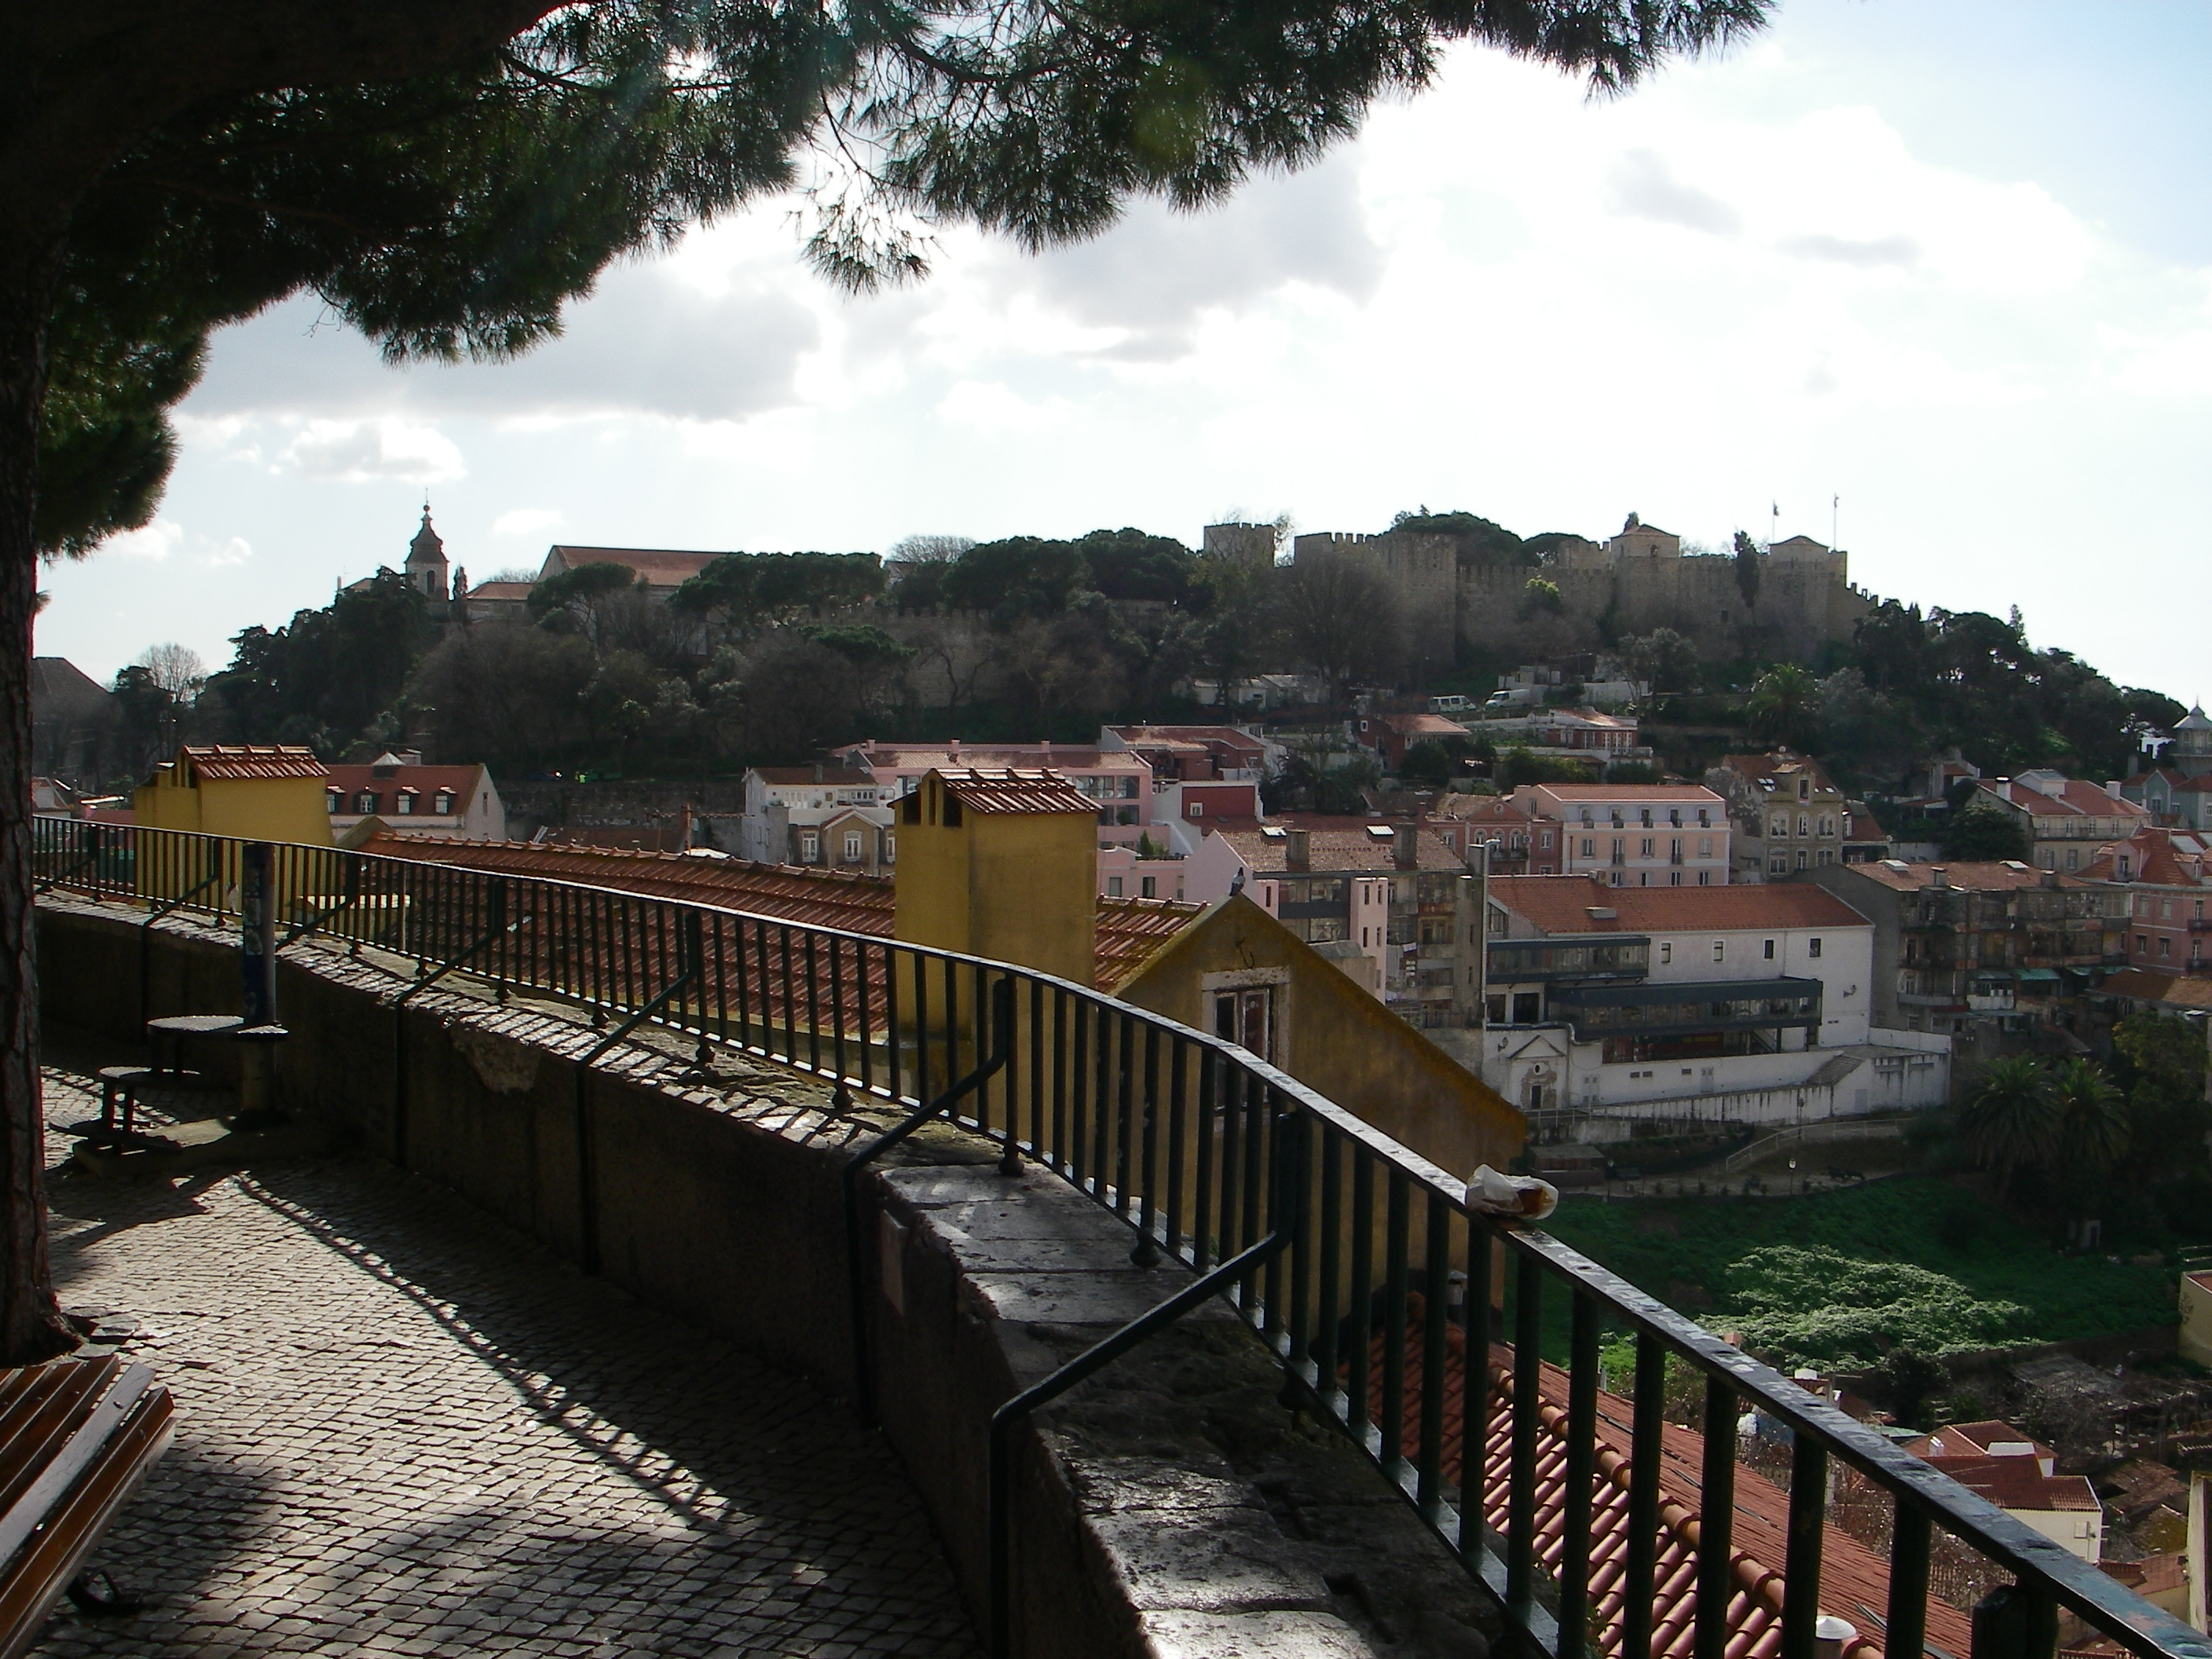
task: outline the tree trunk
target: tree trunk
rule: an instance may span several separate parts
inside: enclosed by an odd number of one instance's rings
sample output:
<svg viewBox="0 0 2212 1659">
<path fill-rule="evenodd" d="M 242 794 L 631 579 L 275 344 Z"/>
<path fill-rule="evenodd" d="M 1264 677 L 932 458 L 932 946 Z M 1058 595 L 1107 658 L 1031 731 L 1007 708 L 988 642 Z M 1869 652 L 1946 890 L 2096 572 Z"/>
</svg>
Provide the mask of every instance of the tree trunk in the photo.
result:
<svg viewBox="0 0 2212 1659">
<path fill-rule="evenodd" d="M 51 1281 L 43 1182 L 45 1145 L 39 1056 L 30 811 L 32 735 L 28 678 L 38 570 L 33 532 L 36 443 L 46 382 L 46 319 L 61 252 L 58 235 L 13 236 L 0 221 L 0 244 L 12 244 L 0 257 L 0 1365 L 25 1365 L 70 1350 L 77 1340 L 59 1313 Z"/>
</svg>

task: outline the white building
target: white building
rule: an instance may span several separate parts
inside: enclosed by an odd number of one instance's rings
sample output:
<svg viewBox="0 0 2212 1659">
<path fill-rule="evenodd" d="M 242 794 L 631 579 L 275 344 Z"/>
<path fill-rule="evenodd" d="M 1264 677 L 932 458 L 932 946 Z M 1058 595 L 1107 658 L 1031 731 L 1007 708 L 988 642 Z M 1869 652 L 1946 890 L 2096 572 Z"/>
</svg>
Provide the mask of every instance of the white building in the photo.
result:
<svg viewBox="0 0 2212 1659">
<path fill-rule="evenodd" d="M 1520 786 L 1510 798 L 1540 829 L 1557 831 L 1557 846 L 1531 859 L 1530 874 L 1595 873 L 1613 887 L 1632 888 L 1724 886 L 1729 884 L 1730 826 L 1726 801 L 1712 790 L 1696 784 L 1612 785 L 1547 783 Z"/>
<path fill-rule="evenodd" d="M 823 763 L 790 767 L 750 768 L 743 780 L 744 802 L 739 821 L 739 856 L 757 862 L 803 865 L 880 873 L 896 863 L 891 787 L 865 769 Z"/>
<path fill-rule="evenodd" d="M 1614 887 L 1597 873 L 1493 878 L 1488 885 L 1485 1079 L 1528 1114 L 1540 1133 L 1587 1141 L 1626 1138 L 1633 1121 L 1661 1119 L 1777 1125 L 1936 1104 L 1948 1091 L 1948 1039 L 1871 1029 L 1874 925 L 1833 896 L 1811 885 Z"/>
<path fill-rule="evenodd" d="M 366 765 L 331 765 L 325 799 L 334 837 L 343 836 L 372 816 L 394 830 L 421 836 L 502 842 L 507 837 L 505 810 L 488 769 L 480 764 L 422 765 L 419 751 L 386 752 Z"/>
</svg>

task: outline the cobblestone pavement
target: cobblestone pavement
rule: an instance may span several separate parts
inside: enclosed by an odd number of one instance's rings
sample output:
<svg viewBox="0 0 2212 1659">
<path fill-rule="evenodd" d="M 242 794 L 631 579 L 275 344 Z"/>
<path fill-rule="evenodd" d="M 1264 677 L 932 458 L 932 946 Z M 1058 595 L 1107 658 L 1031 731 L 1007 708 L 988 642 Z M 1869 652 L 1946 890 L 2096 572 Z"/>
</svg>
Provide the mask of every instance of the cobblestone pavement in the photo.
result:
<svg viewBox="0 0 2212 1659">
<path fill-rule="evenodd" d="M 47 1655 L 971 1655 L 975 1642 L 918 1501 L 883 1443 L 803 1385 L 566 1268 L 535 1246 L 428 1185 L 375 1165 L 328 1160 L 170 1183 L 57 1175 L 51 1181 L 56 1277 L 64 1306 L 114 1310 L 140 1327 L 125 1351 L 150 1361 L 179 1400 L 178 1438 L 94 1557 L 149 1607 L 135 1617 L 84 1619 L 64 1601 L 35 1651 Z M 48 1068 L 48 1120 L 64 1123 L 96 1112 L 81 1073 Z"/>
</svg>

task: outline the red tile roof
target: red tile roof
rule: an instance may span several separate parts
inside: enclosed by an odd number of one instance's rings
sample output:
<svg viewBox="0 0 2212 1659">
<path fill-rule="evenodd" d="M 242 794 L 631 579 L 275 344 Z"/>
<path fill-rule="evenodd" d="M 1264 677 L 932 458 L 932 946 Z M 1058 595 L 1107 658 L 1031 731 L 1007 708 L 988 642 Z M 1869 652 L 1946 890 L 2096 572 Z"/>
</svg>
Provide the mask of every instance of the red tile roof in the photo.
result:
<svg viewBox="0 0 2212 1659">
<path fill-rule="evenodd" d="M 1395 869 L 1396 835 L 1371 836 L 1363 820 L 1346 820 L 1361 827 L 1348 829 L 1308 829 L 1308 870 L 1293 873 L 1287 869 L 1288 834 L 1277 837 L 1260 830 L 1209 830 L 1209 834 L 1221 836 L 1234 848 L 1251 871 L 1258 874 L 1380 872 Z M 1423 828 L 1416 833 L 1419 870 L 1464 872 L 1467 863 L 1431 829 Z M 1289 819 L 1274 819 L 1267 827 L 1304 828 Z M 1376 829 L 1393 829 L 1377 819 Z"/>
<path fill-rule="evenodd" d="M 1656 805 L 1676 803 L 1699 797 L 1717 805 L 1723 804 L 1717 793 L 1700 784 L 1589 785 L 1565 783 L 1546 783 L 1525 787 L 1550 794 L 1562 802 L 1599 804 L 1618 802 L 1627 805 L 1641 802 Z"/>
<path fill-rule="evenodd" d="M 1620 933 L 1869 927 L 1868 920 L 1824 889 L 1801 883 L 1706 887 L 1613 888 L 1587 874 L 1558 876 L 1500 876 L 1488 883 L 1488 897 L 1546 934 Z M 1589 915 L 1592 908 L 1613 912 L 1604 918 Z"/>
<path fill-rule="evenodd" d="M 1075 813 L 1095 818 L 1100 804 L 1078 789 L 1061 774 L 1048 769 L 942 767 L 933 769 L 945 788 L 967 810 L 988 815 Z"/>
<path fill-rule="evenodd" d="M 2093 817 L 2142 818 L 2147 814 L 2142 805 L 2111 795 L 2098 785 L 2078 780 L 2064 780 L 2058 793 L 2054 796 L 2016 779 L 1978 779 L 1977 787 L 2035 817 Z"/>
<path fill-rule="evenodd" d="M 480 764 L 451 765 L 404 765 L 395 768 L 378 768 L 365 764 L 340 764 L 326 769 L 330 785 L 349 794 L 356 791 L 374 790 L 381 793 L 410 788 L 426 795 L 448 790 L 462 799 L 474 788 L 483 769 Z"/>
<path fill-rule="evenodd" d="M 1789 1498 L 1781 1488 L 1741 1464 L 1735 1472 L 1727 1659 L 1772 1659 L 1780 1648 Z M 1687 1659 L 1693 1648 L 1703 1436 L 1670 1423 L 1662 1431 L 1660 1516 L 1652 1622 L 1652 1659 Z M 1599 1650 L 1611 1659 L 1621 1659 L 1633 1407 L 1629 1400 L 1600 1391 L 1589 1580 Z M 1823 1529 L 1820 1601 L 1822 1611 L 1844 1618 L 1860 1632 L 1841 1659 L 1881 1659 L 1888 1596 L 1887 1564 L 1832 1522 Z M 1563 1369 L 1546 1363 L 1540 1371 L 1536 1494 L 1537 1552 L 1543 1566 L 1556 1574 L 1564 1554 L 1568 1376 Z M 1507 1528 L 1513 1412 L 1510 1347 L 1494 1344 L 1490 1353 L 1491 1405 L 1484 1442 L 1483 1509 L 1489 1525 L 1501 1534 Z M 1445 1479 L 1461 1483 L 1464 1439 L 1464 1333 L 1447 1325 L 1443 1436 Z M 1408 1321 L 1402 1447 L 1410 1459 L 1419 1445 L 1422 1334 L 1417 1296 Z M 1960 1659 L 1972 1649 L 1967 1615 L 1932 1596 L 1926 1610 L 1928 1648 Z M 1383 1338 L 1377 1334 L 1370 1353 L 1370 1378 L 1380 1376 Z"/>
<path fill-rule="evenodd" d="M 896 891 L 892 878 L 807 866 L 783 866 L 685 854 L 458 840 L 388 831 L 374 837 L 362 850 L 371 854 L 583 884 L 884 938 L 892 935 Z M 1198 914 L 1201 906 L 1176 901 L 1100 898 L 1097 902 L 1094 941 L 1096 985 L 1112 989 Z"/>
<path fill-rule="evenodd" d="M 1924 1459 L 1929 1465 L 2004 1510 L 2039 1511 L 2075 1510 L 2101 1511 L 2101 1506 L 2087 1479 L 2078 1475 L 2044 1475 L 2035 1458 L 2027 1455 L 2003 1456 L 1930 1456 Z"/>
<path fill-rule="evenodd" d="M 2163 1004 L 2178 1008 L 2212 1010 L 2212 978 L 2160 973 L 2130 967 L 2109 975 L 2098 988 L 2100 994 Z"/>
<path fill-rule="evenodd" d="M 2126 840 L 2105 844 L 2081 873 L 2084 879 L 2112 881 L 2119 878 L 2117 859 L 2124 849 L 2130 855 L 2130 872 L 2126 878 L 2131 884 L 2192 887 L 2212 886 L 2212 860 L 2197 850 L 2203 843 L 2192 833 L 2145 826 Z"/>
<path fill-rule="evenodd" d="M 216 781 L 295 778 L 325 778 L 329 771 L 308 747 L 288 745 L 186 745 L 179 752 L 186 762 L 191 780 Z"/>
<path fill-rule="evenodd" d="M 471 586 L 466 591 L 465 597 L 473 599 L 511 601 L 526 601 L 536 585 L 534 581 L 488 581 Z"/>
</svg>

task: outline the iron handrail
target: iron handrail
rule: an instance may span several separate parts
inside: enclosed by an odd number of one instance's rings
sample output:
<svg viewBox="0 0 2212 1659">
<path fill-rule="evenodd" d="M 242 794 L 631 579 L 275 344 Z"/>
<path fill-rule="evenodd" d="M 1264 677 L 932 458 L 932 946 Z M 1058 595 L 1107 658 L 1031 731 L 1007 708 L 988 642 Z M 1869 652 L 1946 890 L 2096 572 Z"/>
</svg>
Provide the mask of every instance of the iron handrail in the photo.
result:
<svg viewBox="0 0 2212 1659">
<path fill-rule="evenodd" d="M 1695 1655 L 1715 1659 L 1725 1647 L 1736 1414 L 1753 1407 L 1796 1434 L 1785 1564 L 1778 1659 L 1814 1659 L 1829 1461 L 1858 1470 L 1893 1502 L 1886 1649 L 1917 1659 L 1929 1613 L 1931 1534 L 1939 1527 L 2018 1578 L 2017 1605 L 1975 1621 L 1974 1658 L 2041 1659 L 2060 1605 L 2142 1659 L 2212 1659 L 2212 1641 L 1734 1347 L 1541 1231 L 1497 1221 L 1470 1205 L 1465 1183 L 1236 1043 L 1054 975 L 865 933 L 567 881 L 320 848 L 282 848 L 277 890 L 324 891 L 339 870 L 387 899 L 407 954 L 429 967 L 459 964 L 495 886 L 527 890 L 528 926 L 509 928 L 471 972 L 496 987 L 553 994 L 732 1046 L 910 1110 L 939 1099 L 959 1052 L 1006 1054 L 957 1101 L 951 1120 L 998 1142 L 1005 1159 L 1036 1163 L 1129 1225 L 1139 1261 L 1166 1256 L 1203 1277 L 1242 1257 L 1281 1224 L 1266 1173 L 1285 1121 L 1311 1147 L 1288 1248 L 1231 1276 L 1232 1301 L 1323 1420 L 1345 1436 L 1500 1602 L 1510 1624 L 1559 1659 L 1583 1659 L 1592 1644 L 1591 1527 L 1601 1328 L 1629 1331 L 1638 1349 L 1626 1576 L 1617 1627 L 1597 1632 L 1596 1646 L 1637 1659 L 1650 1640 L 1664 1363 L 1673 1354 L 1704 1376 L 1706 1434 Z M 1536 1501 L 1544 1297 L 1564 1291 L 1571 1307 L 1565 1507 L 1540 1516 Z M 149 898 L 172 832 L 135 830 L 128 884 L 108 866 L 64 873 L 71 889 Z M 1505 1304 L 1476 1293 L 1455 1317 L 1443 1291 L 1459 1267 L 1486 1293 L 1498 1252 L 1515 1267 Z M 1443 1398 L 1455 1331 L 1466 1394 L 1454 1480 Z M 669 1006 L 667 963 L 696 927 L 695 991 Z M 1492 1480 L 1485 1438 L 1498 1412 L 1511 1441 L 1507 1479 Z M 40 820 L 36 852 L 55 866 L 70 852 L 67 822 Z M 1487 1357 L 1510 1319 L 1511 1376 L 1493 1389 Z M 1553 1571 L 1538 1559 L 1545 1524 L 1560 1528 Z"/>
</svg>

